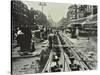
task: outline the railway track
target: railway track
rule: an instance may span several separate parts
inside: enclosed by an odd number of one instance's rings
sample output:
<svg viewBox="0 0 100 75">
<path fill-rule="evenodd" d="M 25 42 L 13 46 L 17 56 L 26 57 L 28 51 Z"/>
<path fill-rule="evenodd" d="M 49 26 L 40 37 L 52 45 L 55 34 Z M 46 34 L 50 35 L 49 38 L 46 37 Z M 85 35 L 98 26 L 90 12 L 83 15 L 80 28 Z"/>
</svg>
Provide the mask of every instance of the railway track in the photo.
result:
<svg viewBox="0 0 100 75">
<path fill-rule="evenodd" d="M 57 43 L 53 44 L 53 47 L 50 53 L 49 59 L 48 60 L 43 70 L 42 69 L 43 74 L 45 72 L 60 72 L 73 71 L 88 70 L 90 70 L 92 68 L 89 66 L 88 65 L 83 59 L 84 58 L 81 58 L 79 54 L 76 52 L 74 47 L 72 47 L 72 43 L 66 38 L 66 39 L 60 34 L 58 34 L 56 38 L 57 39 L 53 41 L 57 41 L 55 42 Z"/>
<path fill-rule="evenodd" d="M 93 69 L 95 68 L 91 65 L 89 65 L 89 63 L 93 63 L 93 61 L 96 65 L 97 61 L 93 56 L 93 58 L 89 58 L 86 54 L 85 56 L 84 53 L 80 52 L 77 52 L 78 51 L 79 51 L 79 48 L 77 47 L 73 47 L 73 43 L 68 39 L 68 37 L 63 34 L 60 36 L 64 36 L 62 37 L 65 38 L 65 42 L 66 40 L 69 44 L 70 45 L 72 46 L 71 47 L 75 53 L 76 50 L 76 52 L 76 53 L 84 62 L 88 67 L 91 71 Z M 68 45 L 68 44 L 67 43 L 67 45 Z M 70 46 L 69 46 L 69 47 L 70 47 Z"/>
<path fill-rule="evenodd" d="M 81 65 L 82 70 L 91 70 L 92 68 L 92 67 L 88 65 L 86 61 L 83 59 L 86 58 L 84 59 L 89 59 L 85 56 L 84 58 L 82 56 L 81 58 L 81 55 L 77 52 L 75 52 L 79 50 L 75 47 L 74 47 L 72 42 L 66 37 L 64 37 L 65 36 L 60 34 L 61 38 L 62 36 L 64 41 L 65 41 L 65 44 L 69 46 L 71 51 L 76 59 L 78 62 L 79 60 L 79 65 Z M 71 47 L 70 48 L 70 46 L 71 46 Z"/>
<path fill-rule="evenodd" d="M 57 36 L 56 40 L 54 41 L 56 41 L 53 45 L 53 47 L 50 53 L 50 55 L 46 64 L 43 70 L 42 69 L 43 74 L 45 72 L 54 72 L 52 69 L 54 67 L 56 67 L 56 71 L 55 72 L 60 72 L 71 71 L 70 67 L 69 66 L 70 62 L 71 63 L 69 59 L 68 58 L 67 54 L 64 52 L 62 47 L 60 47 L 58 46 L 62 44 L 61 43 L 59 37 Z M 56 62 L 54 61 L 54 57 L 56 53 L 56 57 L 57 55 L 59 62 L 58 60 L 59 68 Z M 58 45 L 56 48 L 55 45 Z"/>
</svg>

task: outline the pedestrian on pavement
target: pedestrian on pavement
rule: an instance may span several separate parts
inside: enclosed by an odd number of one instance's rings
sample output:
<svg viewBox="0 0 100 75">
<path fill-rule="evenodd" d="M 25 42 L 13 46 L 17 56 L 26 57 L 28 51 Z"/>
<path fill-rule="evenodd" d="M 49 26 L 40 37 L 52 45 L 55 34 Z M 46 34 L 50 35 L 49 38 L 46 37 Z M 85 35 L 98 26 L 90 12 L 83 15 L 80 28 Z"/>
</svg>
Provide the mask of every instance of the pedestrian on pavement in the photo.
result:
<svg viewBox="0 0 100 75">
<path fill-rule="evenodd" d="M 25 52 L 31 52 L 31 43 L 32 35 L 31 30 L 28 26 L 27 24 L 22 30 L 24 34 L 24 39 L 23 37 L 24 41 L 24 45 L 25 47 L 24 48 Z"/>
<path fill-rule="evenodd" d="M 24 41 L 23 37 L 24 39 L 24 34 L 21 29 L 23 29 L 18 27 L 17 30 L 18 30 L 16 36 L 17 36 L 16 40 L 17 38 L 17 42 L 20 47 L 20 51 L 23 52 L 24 50 Z"/>
<path fill-rule="evenodd" d="M 32 47 L 31 52 L 34 52 L 36 50 L 35 47 L 35 41 L 32 41 Z"/>
</svg>

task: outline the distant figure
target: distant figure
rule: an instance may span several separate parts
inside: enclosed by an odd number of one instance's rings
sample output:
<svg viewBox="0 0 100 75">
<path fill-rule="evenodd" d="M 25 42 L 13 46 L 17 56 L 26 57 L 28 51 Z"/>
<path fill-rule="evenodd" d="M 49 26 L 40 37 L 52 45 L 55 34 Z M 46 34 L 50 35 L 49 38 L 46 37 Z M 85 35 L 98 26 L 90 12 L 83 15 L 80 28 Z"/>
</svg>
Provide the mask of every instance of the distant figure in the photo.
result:
<svg viewBox="0 0 100 75">
<path fill-rule="evenodd" d="M 79 30 L 77 26 L 76 28 L 76 36 L 79 41 Z"/>
<path fill-rule="evenodd" d="M 55 57 L 55 61 L 58 68 L 59 66 L 58 62 L 59 60 L 59 59 L 57 55 L 55 55 L 54 59 Z"/>
<path fill-rule="evenodd" d="M 34 52 L 35 50 L 35 42 L 33 40 L 32 45 L 32 47 L 30 52 Z"/>
<path fill-rule="evenodd" d="M 48 32 L 47 28 L 45 28 L 44 33 L 44 39 L 47 40 L 47 36 Z"/>
<path fill-rule="evenodd" d="M 49 48 L 52 49 L 53 40 L 54 34 L 52 33 L 51 32 L 48 36 L 49 44 Z"/>
<path fill-rule="evenodd" d="M 43 41 L 44 31 L 44 25 L 40 30 L 40 35 L 41 41 Z"/>
<path fill-rule="evenodd" d="M 74 26 L 71 31 L 71 38 L 76 38 L 76 28 Z"/>
</svg>

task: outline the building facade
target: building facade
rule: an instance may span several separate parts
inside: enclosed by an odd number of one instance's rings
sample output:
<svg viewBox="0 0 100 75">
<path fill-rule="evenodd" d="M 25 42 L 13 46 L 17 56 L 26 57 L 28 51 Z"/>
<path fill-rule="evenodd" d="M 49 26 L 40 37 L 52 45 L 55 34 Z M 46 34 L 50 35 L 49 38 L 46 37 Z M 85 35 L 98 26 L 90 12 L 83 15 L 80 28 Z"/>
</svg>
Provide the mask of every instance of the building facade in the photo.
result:
<svg viewBox="0 0 100 75">
<path fill-rule="evenodd" d="M 97 6 L 89 5 L 71 5 L 68 9 L 67 16 L 68 20 L 72 20 L 86 17 L 92 15 L 97 14 Z"/>
</svg>

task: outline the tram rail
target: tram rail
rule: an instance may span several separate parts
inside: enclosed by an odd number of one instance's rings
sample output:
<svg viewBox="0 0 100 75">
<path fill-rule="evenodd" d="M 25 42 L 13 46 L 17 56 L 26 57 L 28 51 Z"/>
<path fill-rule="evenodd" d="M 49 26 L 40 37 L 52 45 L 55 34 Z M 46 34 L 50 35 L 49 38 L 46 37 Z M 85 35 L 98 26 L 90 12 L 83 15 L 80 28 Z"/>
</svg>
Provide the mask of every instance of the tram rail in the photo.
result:
<svg viewBox="0 0 100 75">
<path fill-rule="evenodd" d="M 52 67 L 53 64 L 54 66 L 55 62 L 53 61 L 55 52 L 57 54 L 58 52 L 58 56 L 60 52 L 60 56 L 58 57 L 59 59 L 58 63 L 60 67 L 57 67 L 57 63 L 54 67 L 55 67 L 59 70 L 55 71 L 54 72 L 58 72 L 62 71 L 60 72 L 71 71 L 86 70 L 91 70 L 91 68 L 83 59 L 75 50 L 77 48 L 74 48 L 74 45 L 72 48 L 72 44 L 68 38 L 66 38 L 66 41 L 63 36 L 59 33 L 57 36 L 56 40 L 54 41 L 58 41 L 54 44 L 53 43 L 53 48 L 50 53 L 50 55 L 46 64 L 42 72 L 44 73 L 45 72 L 53 72 L 52 70 L 53 65 Z M 72 63 L 76 60 L 78 63 Z M 55 49 L 56 49 L 56 51 L 52 50 Z M 71 56 L 72 54 L 72 58 Z"/>
<path fill-rule="evenodd" d="M 78 49 L 74 47 L 71 47 L 70 49 L 71 51 L 75 56 L 80 63 L 82 66 L 83 64 L 83 70 L 91 70 L 92 68 L 85 62 L 87 61 L 83 61 L 85 60 L 79 55 L 80 54 L 76 52 Z M 65 39 L 63 39 L 66 43 L 66 45 L 73 45 L 71 41 L 66 37 Z M 64 37 L 63 38 L 65 37 L 62 35 L 61 34 L 59 35 Z M 85 59 L 89 59 L 86 57 L 85 55 Z"/>
</svg>

